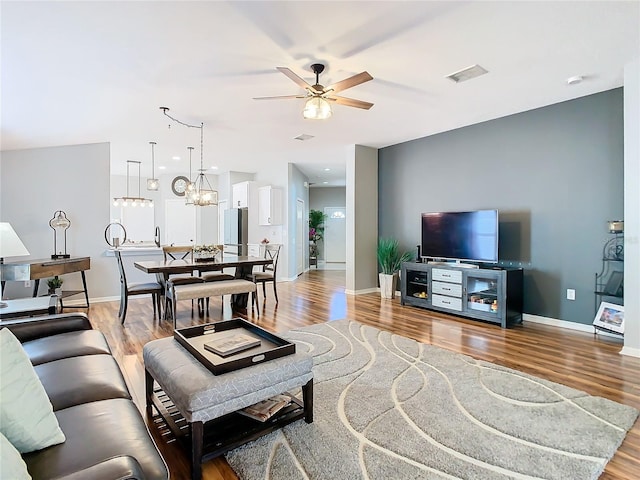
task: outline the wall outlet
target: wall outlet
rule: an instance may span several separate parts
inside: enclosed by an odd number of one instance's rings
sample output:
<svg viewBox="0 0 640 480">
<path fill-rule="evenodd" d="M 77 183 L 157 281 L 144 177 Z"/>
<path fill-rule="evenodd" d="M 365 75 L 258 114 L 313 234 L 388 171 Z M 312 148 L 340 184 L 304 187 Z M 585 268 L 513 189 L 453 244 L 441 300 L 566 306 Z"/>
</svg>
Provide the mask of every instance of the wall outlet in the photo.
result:
<svg viewBox="0 0 640 480">
<path fill-rule="evenodd" d="M 568 300 L 575 300 L 575 289 L 567 289 L 567 291 L 566 296 Z"/>
<path fill-rule="evenodd" d="M 26 280 L 28 281 L 24 281 L 24 287 L 27 288 L 31 288 L 32 286 L 32 284 L 30 280 Z"/>
</svg>

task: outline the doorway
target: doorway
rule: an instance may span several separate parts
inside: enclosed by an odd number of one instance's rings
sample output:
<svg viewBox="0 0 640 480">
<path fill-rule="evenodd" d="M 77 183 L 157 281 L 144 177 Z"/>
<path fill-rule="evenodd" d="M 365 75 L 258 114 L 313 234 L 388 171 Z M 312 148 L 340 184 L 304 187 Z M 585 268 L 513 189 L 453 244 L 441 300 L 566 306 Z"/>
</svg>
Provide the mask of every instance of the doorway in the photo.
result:
<svg viewBox="0 0 640 480">
<path fill-rule="evenodd" d="M 324 224 L 325 228 L 324 233 L 324 258 L 326 263 L 346 263 L 346 207 L 325 207 L 324 210 L 326 217 Z"/>
<path fill-rule="evenodd" d="M 169 245 L 173 244 L 180 245 L 196 244 L 196 208 L 185 204 L 184 200 L 165 200 L 165 244 Z"/>
</svg>

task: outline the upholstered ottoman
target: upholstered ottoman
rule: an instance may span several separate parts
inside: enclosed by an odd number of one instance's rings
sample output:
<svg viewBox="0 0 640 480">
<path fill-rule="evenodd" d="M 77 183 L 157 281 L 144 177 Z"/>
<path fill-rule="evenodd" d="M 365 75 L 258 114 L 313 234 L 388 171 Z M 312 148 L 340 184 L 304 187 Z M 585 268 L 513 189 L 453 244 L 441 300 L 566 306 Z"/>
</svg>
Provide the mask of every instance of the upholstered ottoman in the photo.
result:
<svg viewBox="0 0 640 480">
<path fill-rule="evenodd" d="M 313 422 L 313 361 L 310 355 L 300 352 L 220 375 L 214 375 L 172 337 L 148 342 L 142 349 L 146 375 L 146 386 L 147 408 L 150 414 L 155 401 L 156 408 L 160 408 L 154 390 L 154 380 L 189 424 L 191 429 L 191 455 L 192 479 L 201 479 L 201 463 L 242 444 L 236 442 L 226 449 L 203 453 L 203 440 L 207 421 L 216 429 L 216 419 L 278 394 L 302 387 L 303 401 L 303 413 L 293 419 L 304 417 L 307 423 Z M 278 427 L 264 428 L 266 434 Z M 255 439 L 257 434 L 242 443 Z"/>
</svg>

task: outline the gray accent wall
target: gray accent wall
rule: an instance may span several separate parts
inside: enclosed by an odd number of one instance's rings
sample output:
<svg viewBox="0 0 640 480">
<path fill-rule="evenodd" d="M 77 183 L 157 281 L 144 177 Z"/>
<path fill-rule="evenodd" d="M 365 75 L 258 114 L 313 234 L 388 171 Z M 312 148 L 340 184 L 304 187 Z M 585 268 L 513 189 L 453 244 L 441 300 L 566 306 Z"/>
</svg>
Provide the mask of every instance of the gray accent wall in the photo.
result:
<svg viewBox="0 0 640 480">
<path fill-rule="evenodd" d="M 601 270 L 602 247 L 609 238 L 606 221 L 623 218 L 623 91 L 620 88 L 384 148 L 379 151 L 379 231 L 380 237 L 397 237 L 404 248 L 414 252 L 420 242 L 421 212 L 487 209 L 498 209 L 500 213 L 500 264 L 524 267 L 524 313 L 590 325 L 594 317 L 594 275 Z M 567 288 L 576 289 L 576 301 L 566 300 Z"/>
</svg>

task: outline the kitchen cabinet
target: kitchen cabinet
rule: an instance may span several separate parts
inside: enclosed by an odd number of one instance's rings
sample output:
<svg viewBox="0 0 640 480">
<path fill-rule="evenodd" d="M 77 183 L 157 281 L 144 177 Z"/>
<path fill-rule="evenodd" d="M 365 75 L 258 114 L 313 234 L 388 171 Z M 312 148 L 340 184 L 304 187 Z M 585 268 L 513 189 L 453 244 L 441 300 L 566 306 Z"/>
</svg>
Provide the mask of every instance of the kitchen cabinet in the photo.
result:
<svg viewBox="0 0 640 480">
<path fill-rule="evenodd" d="M 270 186 L 264 186 L 258 188 L 258 221 L 259 225 L 281 225 L 283 217 L 282 212 L 282 189 Z"/>
</svg>

